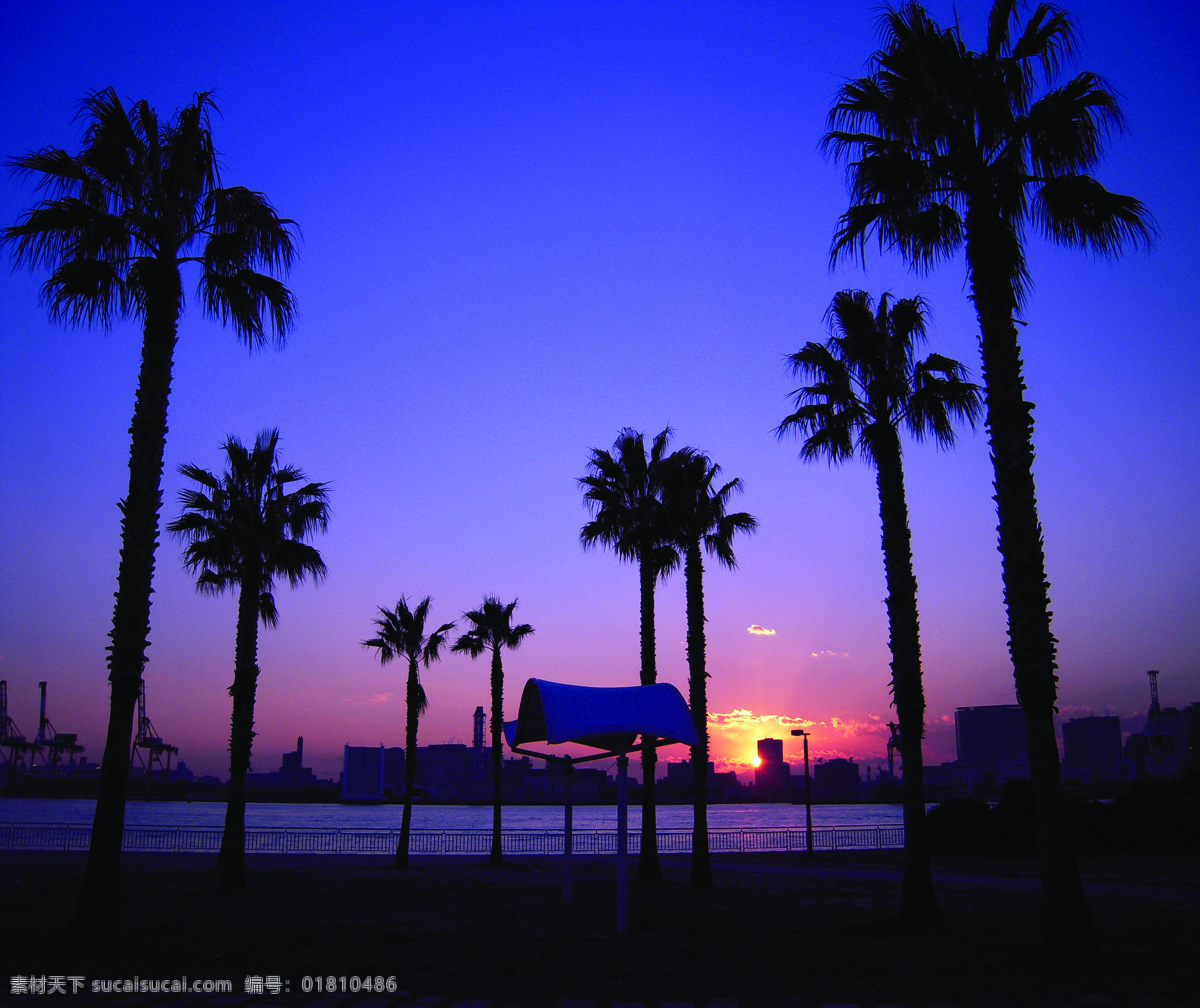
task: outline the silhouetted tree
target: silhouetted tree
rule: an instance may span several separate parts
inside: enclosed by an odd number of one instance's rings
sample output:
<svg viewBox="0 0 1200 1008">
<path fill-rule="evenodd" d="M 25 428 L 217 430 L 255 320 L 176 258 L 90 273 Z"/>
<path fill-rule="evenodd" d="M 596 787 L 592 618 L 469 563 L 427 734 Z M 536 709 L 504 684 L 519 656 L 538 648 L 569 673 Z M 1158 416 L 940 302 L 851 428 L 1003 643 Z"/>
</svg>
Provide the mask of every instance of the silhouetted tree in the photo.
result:
<svg viewBox="0 0 1200 1008">
<path fill-rule="evenodd" d="M 839 220 L 831 257 L 862 256 L 866 238 L 874 233 L 882 248 L 895 249 L 914 267 L 927 268 L 963 247 L 971 296 L 979 319 L 988 429 L 994 467 L 999 539 L 1016 692 L 1027 719 L 1031 775 L 1037 792 L 1043 933 L 1047 941 L 1087 940 L 1094 931 L 1066 827 L 1060 767 L 1053 717 L 1057 694 L 1056 649 L 1033 475 L 1032 406 L 1026 401 L 1016 317 L 1030 287 L 1023 245 L 1027 223 L 1059 243 L 1111 256 L 1152 236 L 1152 222 L 1139 200 L 1109 192 L 1088 173 L 1098 162 L 1108 133 L 1122 122 L 1117 100 L 1098 76 L 1085 71 L 1058 85 L 1061 66 L 1075 49 L 1075 27 L 1068 13 L 1043 2 L 1021 24 L 1018 0 L 996 0 L 989 13 L 985 48 L 977 53 L 966 47 L 958 23 L 942 29 L 917 2 L 886 9 L 881 17 L 882 46 L 871 58 L 869 75 L 843 84 L 831 113 L 825 148 L 847 163 L 851 205 Z"/>
<path fill-rule="evenodd" d="M 468 653 L 473 659 L 487 651 L 491 651 L 491 721 L 490 725 L 493 773 L 493 827 L 489 864 L 495 868 L 502 864 L 501 818 L 502 798 L 502 756 L 504 736 L 502 649 L 517 649 L 525 638 L 535 632 L 529 624 L 512 625 L 512 619 L 518 600 L 503 605 L 496 596 L 485 596 L 482 605 L 479 609 L 464 613 L 463 617 L 473 627 L 457 639 L 452 647 L 452 651 Z"/>
<path fill-rule="evenodd" d="M 585 549 L 598 545 L 610 546 L 620 559 L 637 563 L 639 575 L 640 612 L 640 685 L 656 683 L 654 586 L 657 580 L 678 566 L 679 554 L 673 545 L 662 499 L 663 485 L 669 467 L 685 456 L 675 453 L 668 457 L 666 450 L 672 432 L 667 427 L 656 436 L 647 455 L 643 434 L 626 427 L 620 432 L 611 452 L 592 448 L 587 475 L 579 479 L 586 505 L 594 517 L 581 528 L 581 543 Z M 637 877 L 640 882 L 661 882 L 657 837 L 655 772 L 656 750 L 652 741 L 642 747 L 642 805 L 641 838 Z"/>
<path fill-rule="evenodd" d="M 120 923 L 120 862 L 134 714 L 148 645 L 150 601 L 157 536 L 167 408 L 178 319 L 183 303 L 181 268 L 186 261 L 197 264 L 199 300 L 204 313 L 232 325 L 237 335 L 256 347 L 266 340 L 266 322 L 281 344 L 295 314 L 291 294 L 279 281 L 256 270 L 286 271 L 293 258 L 292 221 L 278 217 L 263 195 L 241 187 L 221 187 L 209 126 L 210 94 L 201 93 L 168 124 L 143 100 L 124 110 L 114 90 L 92 92 L 83 103 L 84 145 L 77 155 L 53 147 L 12 160 L 16 173 L 32 177 L 49 196 L 3 232 L 2 241 L 15 248 L 16 262 L 52 270 L 42 290 L 52 316 L 74 324 L 99 323 L 107 327 L 114 318 L 140 318 L 143 326 L 142 358 L 131 428 L 128 494 L 120 506 L 122 517 L 121 553 L 109 650 L 110 714 L 86 869 L 76 915 L 77 926 L 83 933 L 112 933 Z"/>
<path fill-rule="evenodd" d="M 849 460 L 856 452 L 876 470 L 886 581 L 892 676 L 891 687 L 898 716 L 903 775 L 905 858 L 900 915 L 911 922 L 928 923 L 938 917 L 925 815 L 922 745 L 925 703 L 922 678 L 916 579 L 913 570 L 900 437 L 903 428 L 919 439 L 930 436 L 944 448 L 954 443 L 953 418 L 973 423 L 980 410 L 978 387 L 965 381 L 965 368 L 958 362 L 934 353 L 918 363 L 914 352 L 925 337 L 925 304 L 919 297 L 891 302 L 885 293 L 876 308 L 867 292 L 849 289 L 836 294 L 827 314 L 832 336 L 822 344 L 811 342 L 788 358 L 793 373 L 813 383 L 793 392 L 798 409 L 780 424 L 779 434 L 795 431 L 805 438 L 800 456 L 806 460 L 826 459 L 832 464 Z"/>
<path fill-rule="evenodd" d="M 740 478 L 719 485 L 720 466 L 701 453 L 686 449 L 668 469 L 663 496 L 668 524 L 676 547 L 683 552 L 687 619 L 687 656 L 689 672 L 689 705 L 699 741 L 691 750 L 694 788 L 694 819 L 690 883 L 695 888 L 713 887 L 707 815 L 708 759 L 706 643 L 703 580 L 703 555 L 705 551 L 731 570 L 737 566 L 731 540 L 737 531 L 754 532 L 758 521 L 746 512 L 730 513 L 726 510 L 730 497 L 743 489 Z"/>
<path fill-rule="evenodd" d="M 245 828 L 246 776 L 250 766 L 257 681 L 258 621 L 271 628 L 279 622 L 274 592 L 275 578 L 285 578 L 293 588 L 309 577 L 320 582 L 327 570 L 319 552 L 304 540 L 328 526 L 327 484 L 307 482 L 300 468 L 280 465 L 277 458 L 278 429 L 261 432 L 249 450 L 233 435 L 223 445 L 229 467 L 221 477 L 194 465 L 181 466 L 179 472 L 199 485 L 199 489 L 184 488 L 179 495 L 185 512 L 166 528 L 188 544 L 184 554 L 186 567 L 197 574 L 197 589 L 209 595 L 238 590 L 238 604 L 230 737 L 230 777 L 225 822 L 218 862 L 224 889 L 245 889 Z"/>
<path fill-rule="evenodd" d="M 378 632 L 377 636 L 362 642 L 363 646 L 376 648 L 381 664 L 386 664 L 394 658 L 401 657 L 407 659 L 405 751 L 405 785 L 401 831 L 394 862 L 395 868 L 408 868 L 408 860 L 413 794 L 417 763 L 418 721 L 427 708 L 427 697 L 419 678 L 419 665 L 423 663 L 427 669 L 433 661 L 439 659 L 448 633 L 454 629 L 455 623 L 443 624 L 427 636 L 424 629 L 432 599 L 428 595 L 410 610 L 407 599 L 402 596 L 392 611 L 379 607 L 379 617 L 374 621 Z"/>
</svg>

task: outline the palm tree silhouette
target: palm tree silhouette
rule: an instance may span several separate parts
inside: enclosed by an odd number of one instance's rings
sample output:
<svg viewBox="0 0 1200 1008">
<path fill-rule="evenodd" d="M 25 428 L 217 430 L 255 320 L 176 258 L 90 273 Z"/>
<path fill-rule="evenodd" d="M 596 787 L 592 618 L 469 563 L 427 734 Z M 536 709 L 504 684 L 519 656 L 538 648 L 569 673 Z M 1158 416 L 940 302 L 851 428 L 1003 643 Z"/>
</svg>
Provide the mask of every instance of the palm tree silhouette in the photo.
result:
<svg viewBox="0 0 1200 1008">
<path fill-rule="evenodd" d="M 731 540 L 737 531 L 754 532 L 758 521 L 747 512 L 729 513 L 727 508 L 730 497 L 743 489 L 740 478 L 719 485 L 720 467 L 701 452 L 685 449 L 675 453 L 677 463 L 669 468 L 662 495 L 675 545 L 683 553 L 687 620 L 687 656 L 689 672 L 689 703 L 699 742 L 690 750 L 694 780 L 694 819 L 690 884 L 697 889 L 713 887 L 707 816 L 708 758 L 706 645 L 703 580 L 703 555 L 704 551 L 731 570 L 737 567 Z"/>
<path fill-rule="evenodd" d="M 304 540 L 326 528 L 328 520 L 327 484 L 307 482 L 300 468 L 280 465 L 277 457 L 278 429 L 260 432 L 250 449 L 232 435 L 223 446 L 229 469 L 219 477 L 195 465 L 181 465 L 179 472 L 199 485 L 199 489 L 184 488 L 179 495 L 185 512 L 167 526 L 169 532 L 188 544 L 184 554 L 185 566 L 197 574 L 197 589 L 204 594 L 219 594 L 238 589 L 238 604 L 230 737 L 230 780 L 224 829 L 218 861 L 224 889 L 246 888 L 245 847 L 246 775 L 250 766 L 257 681 L 258 622 L 272 628 L 279 622 L 273 583 L 283 577 L 294 588 L 310 577 L 318 583 L 327 571 L 320 553 Z"/>
<path fill-rule="evenodd" d="M 824 344 L 812 342 L 788 358 L 793 373 L 812 383 L 793 392 L 798 409 L 777 428 L 780 435 L 793 431 L 805 437 L 800 457 L 809 461 L 825 458 L 832 464 L 848 461 L 856 452 L 876 470 L 886 579 L 893 696 L 898 715 L 904 775 L 905 858 L 900 910 L 903 919 L 923 925 L 938 918 L 926 825 L 922 745 L 925 704 L 922 679 L 916 580 L 913 571 L 900 436 L 902 427 L 919 439 L 930 436 L 943 448 L 954 443 L 953 419 L 964 419 L 973 426 L 980 409 L 978 387 L 965 381 L 965 368 L 958 362 L 934 353 L 918 363 L 914 352 L 925 339 L 926 306 L 920 297 L 891 302 L 885 293 L 876 308 L 867 292 L 846 289 L 836 294 L 827 313 L 832 335 Z"/>
<path fill-rule="evenodd" d="M 662 497 L 667 472 L 687 455 L 665 453 L 672 431 L 666 427 L 654 439 L 647 455 L 643 433 L 624 427 L 614 443 L 612 452 L 592 448 L 587 474 L 578 481 L 584 489 L 584 501 L 594 517 L 581 528 L 581 544 L 587 549 L 600 544 L 611 548 L 620 559 L 637 563 L 639 575 L 640 617 L 640 685 L 656 683 L 654 589 L 656 581 L 679 565 L 679 553 L 673 544 Z M 662 880 L 658 851 L 656 819 L 655 748 L 652 742 L 643 747 L 641 842 L 637 874 L 638 882 L 656 883 Z"/>
<path fill-rule="evenodd" d="M 1058 243 L 1110 256 L 1150 239 L 1154 225 L 1139 200 L 1107 191 L 1089 172 L 1098 162 L 1108 134 L 1123 123 L 1117 99 L 1097 75 L 1085 71 L 1058 85 L 1061 66 L 1075 50 L 1076 29 L 1068 13 L 1043 2 L 1020 24 L 1018 0 L 996 0 L 989 14 L 985 49 L 970 51 L 957 24 L 943 30 L 917 2 L 885 10 L 881 18 L 882 46 L 872 57 L 870 75 L 843 84 L 831 113 L 825 148 L 847 165 L 851 205 L 838 221 L 831 257 L 863 256 L 866 237 L 874 233 L 882 248 L 896 249 L 913 267 L 926 268 L 964 247 L 970 293 L 979 319 L 988 431 L 994 465 L 999 539 L 1016 692 L 1026 716 L 1031 775 L 1037 799 L 1044 939 L 1088 941 L 1094 930 L 1067 833 L 1054 716 L 1057 691 L 1056 649 L 1033 475 L 1033 408 L 1026 399 L 1016 319 L 1030 285 L 1023 245 L 1027 224 Z"/>
<path fill-rule="evenodd" d="M 123 108 L 113 89 L 88 94 L 79 117 L 86 123 L 82 150 L 76 155 L 49 146 L 10 162 L 18 174 L 31 177 L 49 196 L 0 235 L 0 241 L 14 249 L 15 262 L 52 270 L 42 289 L 52 317 L 74 324 L 99 323 L 106 327 L 116 318 L 141 318 L 143 329 L 142 357 L 132 422 L 128 493 L 123 502 L 120 559 L 108 661 L 111 690 L 109 722 L 85 875 L 75 916 L 85 932 L 111 933 L 120 923 L 120 865 L 133 719 L 145 664 L 172 361 L 183 298 L 181 270 L 185 262 L 198 266 L 200 307 L 254 347 L 265 342 L 268 325 L 281 345 L 295 315 L 292 296 L 280 281 L 257 270 L 286 271 L 294 257 L 293 222 L 279 217 L 261 193 L 221 186 L 209 125 L 212 95 L 202 92 L 170 122 L 162 123 L 145 100 Z"/>
<path fill-rule="evenodd" d="M 489 865 L 496 867 L 502 866 L 501 821 L 502 793 L 502 750 L 504 735 L 502 649 L 517 649 L 525 638 L 535 632 L 529 624 L 512 625 L 512 618 L 518 601 L 514 599 L 511 603 L 502 604 L 496 596 L 485 596 L 481 608 L 463 613 L 463 617 L 473 627 L 458 638 L 452 646 L 452 651 L 468 653 L 473 659 L 487 651 L 491 652 L 491 752 L 493 772 L 493 826 Z"/>
<path fill-rule="evenodd" d="M 407 868 L 414 784 L 416 775 L 418 726 L 419 718 L 427 708 L 427 697 L 419 678 L 419 665 L 423 663 L 426 668 L 440 657 L 448 633 L 454 629 L 455 623 L 445 623 L 426 636 L 425 626 L 432 598 L 427 596 L 410 609 L 406 598 L 402 596 L 393 610 L 379 607 L 379 617 L 374 621 L 378 632 L 376 637 L 363 641 L 363 646 L 376 648 L 381 664 L 385 664 L 400 656 L 407 659 L 405 751 L 405 787 L 401 831 L 394 862 L 395 868 Z"/>
</svg>

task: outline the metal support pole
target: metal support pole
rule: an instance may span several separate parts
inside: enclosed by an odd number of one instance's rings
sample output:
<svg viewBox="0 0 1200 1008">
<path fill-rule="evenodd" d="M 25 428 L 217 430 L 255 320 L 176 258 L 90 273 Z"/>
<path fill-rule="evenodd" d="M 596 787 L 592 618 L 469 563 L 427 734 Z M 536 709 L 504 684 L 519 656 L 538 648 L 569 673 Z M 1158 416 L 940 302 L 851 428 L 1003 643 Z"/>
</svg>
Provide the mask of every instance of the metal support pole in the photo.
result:
<svg viewBox="0 0 1200 1008">
<path fill-rule="evenodd" d="M 813 855 L 812 810 L 811 779 L 809 773 L 809 751 L 808 740 L 809 732 L 799 729 L 792 729 L 791 735 L 803 738 L 803 747 L 805 782 L 806 828 L 806 850 L 809 857 Z"/>
<path fill-rule="evenodd" d="M 573 763 L 568 760 L 565 767 L 564 850 L 564 902 L 568 903 L 572 902 L 572 877 L 573 819 L 572 790 L 573 776 Z"/>
<path fill-rule="evenodd" d="M 806 732 L 803 739 L 805 772 L 806 808 L 806 844 L 807 854 L 811 858 L 813 854 L 812 809 L 811 780 L 809 773 L 809 757 L 808 734 Z"/>
<path fill-rule="evenodd" d="M 620 934 L 627 929 L 627 865 L 628 817 L 627 794 L 628 757 L 625 753 L 617 757 L 618 770 L 617 785 L 618 808 L 617 893 L 617 929 Z"/>
</svg>

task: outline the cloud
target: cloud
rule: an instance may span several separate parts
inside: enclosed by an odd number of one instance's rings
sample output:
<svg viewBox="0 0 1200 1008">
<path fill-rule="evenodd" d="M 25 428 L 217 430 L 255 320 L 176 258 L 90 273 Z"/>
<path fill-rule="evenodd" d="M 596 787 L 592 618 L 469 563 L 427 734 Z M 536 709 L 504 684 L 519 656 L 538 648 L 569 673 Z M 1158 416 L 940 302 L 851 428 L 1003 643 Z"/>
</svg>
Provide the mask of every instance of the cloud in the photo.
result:
<svg viewBox="0 0 1200 1008">
<path fill-rule="evenodd" d="M 886 737 L 890 735 L 890 728 L 877 716 L 873 715 L 864 720 L 844 719 L 836 717 L 831 718 L 827 726 L 844 738 L 859 738 L 865 736 L 881 736 Z"/>
<path fill-rule="evenodd" d="M 708 722 L 715 729 L 730 734 L 736 734 L 743 731 L 751 730 L 762 731 L 765 725 L 773 725 L 781 729 L 802 728 L 812 726 L 815 722 L 803 718 L 780 714 L 757 714 L 745 709 L 736 709 L 727 713 L 709 713 Z"/>
<path fill-rule="evenodd" d="M 773 636 L 777 634 L 775 629 L 766 628 L 758 624 L 754 624 L 747 628 L 748 632 L 753 635 L 766 636 Z"/>
<path fill-rule="evenodd" d="M 849 652 L 841 652 L 829 650 L 823 650 L 810 652 L 811 656 L 815 658 L 832 657 L 839 657 L 846 658 L 850 657 Z"/>
<path fill-rule="evenodd" d="M 394 695 L 392 692 L 367 695 L 359 695 L 343 698 L 343 703 L 359 706 L 369 706 L 380 705 L 390 703 Z"/>
</svg>

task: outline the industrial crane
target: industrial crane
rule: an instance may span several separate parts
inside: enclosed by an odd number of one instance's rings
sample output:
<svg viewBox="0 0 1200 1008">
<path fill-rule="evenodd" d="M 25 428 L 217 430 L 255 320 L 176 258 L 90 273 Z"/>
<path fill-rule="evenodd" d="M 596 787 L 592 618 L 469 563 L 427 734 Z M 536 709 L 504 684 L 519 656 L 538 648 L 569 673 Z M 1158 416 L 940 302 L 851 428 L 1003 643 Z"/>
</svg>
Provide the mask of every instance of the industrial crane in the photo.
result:
<svg viewBox="0 0 1200 1008">
<path fill-rule="evenodd" d="M 887 744 L 887 758 L 889 779 L 895 781 L 894 767 L 895 753 L 900 749 L 900 736 L 898 723 L 888 723 L 890 734 Z"/>
<path fill-rule="evenodd" d="M 35 741 L 39 748 L 46 748 L 48 752 L 45 769 L 46 775 L 52 775 L 59 771 L 69 771 L 76 756 L 84 752 L 85 747 L 78 743 L 78 735 L 74 733 L 59 733 L 53 727 L 46 714 L 47 681 L 39 681 L 40 705 L 39 730 Z"/>
<path fill-rule="evenodd" d="M 131 766 L 135 760 L 143 767 L 148 792 L 150 787 L 153 771 L 156 766 L 163 770 L 162 778 L 165 784 L 169 779 L 171 756 L 178 753 L 178 748 L 167 744 L 157 734 L 146 713 L 145 684 L 144 679 L 141 683 L 138 704 L 138 727 L 133 743 Z"/>
<path fill-rule="evenodd" d="M 0 752 L 4 753 L 6 765 L 5 782 L 10 783 L 21 773 L 29 773 L 31 761 L 35 759 L 40 747 L 36 741 L 30 743 L 17 727 L 8 712 L 7 680 L 0 680 Z"/>
</svg>

